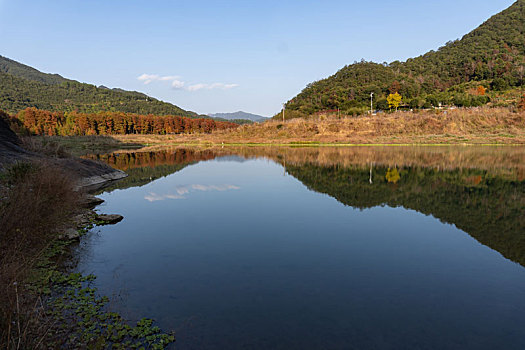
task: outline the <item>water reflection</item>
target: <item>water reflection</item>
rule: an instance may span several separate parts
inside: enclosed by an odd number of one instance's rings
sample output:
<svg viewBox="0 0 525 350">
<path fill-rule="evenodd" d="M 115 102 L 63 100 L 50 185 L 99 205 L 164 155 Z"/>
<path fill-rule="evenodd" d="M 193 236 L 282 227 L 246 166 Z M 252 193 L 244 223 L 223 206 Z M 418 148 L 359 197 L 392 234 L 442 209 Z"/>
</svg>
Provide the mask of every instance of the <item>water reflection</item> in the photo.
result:
<svg viewBox="0 0 525 350">
<path fill-rule="evenodd" d="M 196 162 L 214 159 L 242 162 L 251 158 L 267 158 L 284 166 L 286 172 L 296 178 L 313 191 L 328 194 L 343 204 L 361 209 L 384 205 L 412 209 L 455 225 L 486 245 L 498 251 L 506 257 L 525 266 L 525 149 L 518 147 L 353 147 L 337 148 L 333 147 L 309 148 L 248 147 L 204 149 L 196 148 L 174 148 L 152 149 L 138 152 L 124 151 L 103 155 L 92 155 L 87 157 L 103 161 L 118 169 L 126 171 L 130 176 L 104 191 L 139 186 L 176 172 Z M 150 202 L 168 199 L 183 199 L 190 190 L 199 191 L 213 190 L 219 191 L 240 189 L 232 184 L 179 186 L 171 193 L 160 194 L 148 193 L 144 198 Z"/>
<path fill-rule="evenodd" d="M 231 190 L 237 190 L 241 188 L 234 185 L 227 184 L 221 185 L 210 185 L 192 184 L 194 185 L 176 186 L 174 193 L 159 194 L 151 192 L 144 197 L 148 202 L 160 201 L 168 199 L 186 199 L 188 194 L 193 191 L 200 191 L 204 192 L 213 191 L 217 191 L 221 192 Z"/>
<path fill-rule="evenodd" d="M 125 218 L 119 225 L 105 227 L 88 241 L 88 254 L 80 259 L 79 271 L 97 274 L 97 286 L 105 295 L 120 294 L 120 282 L 128 295 L 117 307 L 132 319 L 148 316 L 155 318 L 164 329 L 177 329 L 177 349 L 373 348 L 378 349 L 520 349 L 525 348 L 525 176 L 524 148 L 470 147 L 248 148 L 218 149 L 153 149 L 94 156 L 130 173 L 130 178 L 101 194 L 106 201 L 103 211 L 121 213 Z"/>
</svg>

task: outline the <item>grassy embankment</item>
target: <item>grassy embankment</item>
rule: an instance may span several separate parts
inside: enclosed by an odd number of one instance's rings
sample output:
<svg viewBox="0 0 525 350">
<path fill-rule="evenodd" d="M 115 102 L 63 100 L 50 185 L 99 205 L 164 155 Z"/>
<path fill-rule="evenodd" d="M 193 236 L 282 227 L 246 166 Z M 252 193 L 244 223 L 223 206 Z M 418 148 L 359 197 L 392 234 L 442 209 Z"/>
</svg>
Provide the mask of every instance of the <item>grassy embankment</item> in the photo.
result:
<svg viewBox="0 0 525 350">
<path fill-rule="evenodd" d="M 80 145 L 85 151 L 90 148 L 96 149 L 114 142 L 114 147 L 162 144 L 256 144 L 287 145 L 294 144 L 311 145 L 402 144 L 525 144 L 525 111 L 518 111 L 507 108 L 472 108 L 470 109 L 438 110 L 410 112 L 382 113 L 374 116 L 364 115 L 355 117 L 331 115 L 319 115 L 308 118 L 300 118 L 284 121 L 272 120 L 259 124 L 245 125 L 233 130 L 222 130 L 207 134 L 161 135 L 118 135 L 99 137 L 64 138 L 59 141 Z"/>
<path fill-rule="evenodd" d="M 130 326 L 116 313 L 108 312 L 106 306 L 108 298 L 99 295 L 89 283 L 96 277 L 70 273 L 66 266 L 71 265 L 72 257 L 69 248 L 76 243 L 63 233 L 73 230 L 74 236 L 83 235 L 92 225 L 101 224 L 96 213 L 83 207 L 84 195 L 77 187 L 77 177 L 57 167 L 55 162 L 43 160 L 32 163 L 16 163 L 5 168 L 0 174 L 0 274 L 0 348 L 5 349 L 90 348 L 126 348 L 135 347 L 162 348 L 174 339 L 172 335 L 164 334 L 147 319 L 140 320 L 136 326 Z M 43 153 L 61 153 L 60 147 L 53 149 L 49 146 Z"/>
</svg>

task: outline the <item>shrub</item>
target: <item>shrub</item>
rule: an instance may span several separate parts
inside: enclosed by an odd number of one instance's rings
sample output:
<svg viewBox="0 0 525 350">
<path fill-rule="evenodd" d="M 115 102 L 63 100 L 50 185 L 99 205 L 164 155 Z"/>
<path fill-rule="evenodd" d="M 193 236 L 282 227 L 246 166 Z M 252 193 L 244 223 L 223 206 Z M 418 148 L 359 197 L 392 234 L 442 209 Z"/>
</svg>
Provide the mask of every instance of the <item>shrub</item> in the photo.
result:
<svg viewBox="0 0 525 350">
<path fill-rule="evenodd" d="M 70 157 L 70 155 L 63 146 L 56 142 L 48 139 L 44 137 L 27 136 L 21 138 L 23 144 L 23 148 L 29 151 L 41 154 L 47 156 L 57 158 L 66 158 Z"/>
<path fill-rule="evenodd" d="M 20 326 L 27 330 L 33 319 L 35 306 L 31 294 L 24 290 L 24 282 L 40 256 L 48 245 L 55 239 L 60 228 L 71 216 L 77 208 L 79 198 L 79 194 L 75 191 L 73 178 L 52 165 L 44 164 L 17 163 L 6 169 L 0 178 L 0 249 L 0 304 L 0 348 L 16 348 L 11 342 L 15 339 L 22 342 L 22 348 L 32 348 L 30 332 L 23 332 L 27 335 L 22 339 L 17 327 L 12 327 L 14 320 Z"/>
<path fill-rule="evenodd" d="M 525 111 L 525 93 L 522 98 L 518 103 L 518 106 L 517 106 L 519 110 Z"/>
</svg>

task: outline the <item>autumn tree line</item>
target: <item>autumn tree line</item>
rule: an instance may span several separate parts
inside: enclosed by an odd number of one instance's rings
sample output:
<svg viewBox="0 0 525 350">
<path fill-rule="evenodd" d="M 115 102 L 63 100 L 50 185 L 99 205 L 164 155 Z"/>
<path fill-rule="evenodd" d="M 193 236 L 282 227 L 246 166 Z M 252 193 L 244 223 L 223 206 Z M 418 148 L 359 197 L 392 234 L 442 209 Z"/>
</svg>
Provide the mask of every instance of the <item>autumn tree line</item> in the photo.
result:
<svg viewBox="0 0 525 350">
<path fill-rule="evenodd" d="M 22 134 L 60 136 L 87 135 L 115 135 L 138 134 L 155 134 L 159 135 L 168 134 L 197 133 L 210 133 L 215 130 L 221 130 L 238 127 L 235 123 L 220 121 L 204 118 L 192 118 L 168 115 L 166 116 L 144 115 L 120 112 L 81 113 L 77 112 L 54 112 L 32 108 L 26 108 L 10 118 L 12 128 L 17 132 Z"/>
</svg>

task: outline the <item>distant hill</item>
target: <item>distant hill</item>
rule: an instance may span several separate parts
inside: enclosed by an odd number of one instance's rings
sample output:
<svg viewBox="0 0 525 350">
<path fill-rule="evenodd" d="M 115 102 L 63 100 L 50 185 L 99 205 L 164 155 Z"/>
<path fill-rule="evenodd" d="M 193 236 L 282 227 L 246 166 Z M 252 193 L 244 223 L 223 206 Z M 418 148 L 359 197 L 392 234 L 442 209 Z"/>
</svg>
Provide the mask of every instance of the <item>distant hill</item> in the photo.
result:
<svg viewBox="0 0 525 350">
<path fill-rule="evenodd" d="M 28 107 L 60 112 L 76 111 L 81 112 L 95 112 L 108 111 L 134 113 L 140 114 L 171 115 L 190 117 L 197 117 L 196 113 L 184 110 L 170 103 L 163 102 L 139 92 L 127 91 L 120 89 L 110 89 L 103 86 L 97 87 L 93 85 L 79 82 L 65 78 L 57 74 L 51 74 L 43 73 L 33 68 L 10 59 L 0 56 L 0 110 L 4 110 L 13 114 Z"/>
<path fill-rule="evenodd" d="M 525 82 L 525 0 L 518 0 L 512 6 L 491 18 L 460 40 L 451 41 L 436 51 L 431 51 L 419 57 L 409 59 L 405 62 L 377 63 L 362 61 L 346 66 L 330 77 L 310 84 L 299 94 L 286 103 L 287 118 L 306 116 L 320 111 L 337 110 L 347 114 L 358 114 L 370 109 L 370 93 L 374 92 L 374 108 L 385 109 L 389 107 L 385 99 L 389 94 L 398 91 L 403 97 L 403 104 L 411 108 L 429 107 L 437 106 L 441 103 L 459 106 L 475 106 L 487 103 L 494 92 L 523 89 Z"/>
<path fill-rule="evenodd" d="M 267 120 L 268 118 L 263 116 L 249 113 L 240 111 L 236 112 L 230 113 L 220 113 L 210 114 L 207 116 L 214 118 L 219 118 L 227 120 L 250 120 L 254 122 L 261 122 Z"/>
</svg>

